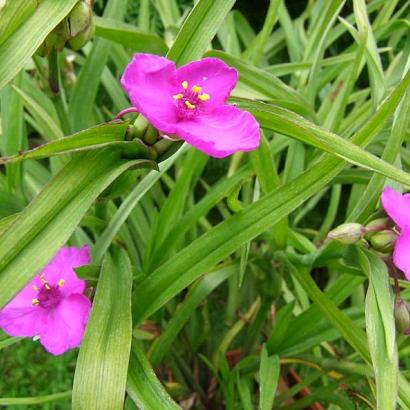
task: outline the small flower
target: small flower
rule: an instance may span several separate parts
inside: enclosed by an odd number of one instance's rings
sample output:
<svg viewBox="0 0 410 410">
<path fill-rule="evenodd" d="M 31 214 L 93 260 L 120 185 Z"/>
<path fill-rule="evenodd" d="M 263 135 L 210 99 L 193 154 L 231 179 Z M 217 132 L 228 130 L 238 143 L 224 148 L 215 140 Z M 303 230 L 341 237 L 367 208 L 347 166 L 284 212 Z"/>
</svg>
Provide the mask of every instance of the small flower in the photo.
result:
<svg viewBox="0 0 410 410">
<path fill-rule="evenodd" d="M 391 187 L 386 187 L 382 194 L 381 199 L 383 207 L 388 215 L 395 223 L 400 230 L 400 234 L 394 246 L 393 259 L 394 264 L 402 271 L 403 271 L 407 279 L 410 280 L 410 194 L 403 195 L 395 191 Z"/>
<path fill-rule="evenodd" d="M 47 266 L 0 311 L 0 328 L 10 336 L 39 338 L 41 343 L 48 352 L 54 355 L 59 355 L 68 350 L 79 346 L 81 342 L 91 307 L 90 299 L 83 295 L 86 285 L 85 281 L 78 278 L 73 268 L 90 263 L 89 249 L 87 245 L 81 248 L 69 247 L 62 247 Z"/>
<path fill-rule="evenodd" d="M 258 147 L 260 137 L 258 123 L 251 114 L 226 103 L 229 95 L 237 83 L 238 75 L 236 70 L 228 66 L 218 58 L 205 58 L 185 65 L 177 69 L 174 62 L 159 56 L 147 54 L 136 54 L 131 62 L 126 68 L 121 80 L 122 87 L 127 92 L 132 103 L 136 108 L 160 133 L 172 138 L 175 135 L 202 151 L 211 156 L 219 158 L 227 156 L 237 151 L 249 151 Z"/>
</svg>

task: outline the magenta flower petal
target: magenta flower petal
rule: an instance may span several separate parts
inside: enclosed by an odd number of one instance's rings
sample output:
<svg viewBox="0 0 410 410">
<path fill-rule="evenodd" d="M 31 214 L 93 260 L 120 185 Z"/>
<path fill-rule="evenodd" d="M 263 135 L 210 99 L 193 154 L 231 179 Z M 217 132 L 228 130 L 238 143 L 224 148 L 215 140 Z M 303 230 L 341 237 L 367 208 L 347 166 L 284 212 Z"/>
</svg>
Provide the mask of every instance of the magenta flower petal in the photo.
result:
<svg viewBox="0 0 410 410">
<path fill-rule="evenodd" d="M 400 228 L 404 228 L 406 225 L 410 225 L 410 194 L 403 195 L 395 191 L 391 187 L 386 187 L 382 193 L 381 200 L 383 207 L 386 212 L 390 217 Z"/>
<path fill-rule="evenodd" d="M 0 328 L 10 336 L 23 337 L 33 337 L 39 335 L 46 320 L 45 311 L 37 309 L 31 305 L 31 300 L 28 307 L 22 307 L 14 308 L 6 307 L 0 311 Z"/>
<path fill-rule="evenodd" d="M 224 157 L 238 151 L 249 151 L 258 147 L 260 138 L 259 129 L 259 125 L 252 115 L 233 106 L 224 105 L 219 107 L 210 113 L 199 116 L 193 120 L 187 120 L 180 123 L 178 127 L 178 134 L 181 138 L 200 150 L 211 156 L 219 158 Z"/>
<path fill-rule="evenodd" d="M 147 54 L 136 54 L 131 62 L 126 68 L 121 80 L 122 86 L 129 96 L 132 103 L 143 116 L 147 118 L 152 125 L 157 128 L 166 132 L 174 133 L 175 131 L 172 125 L 177 121 L 175 105 L 172 95 L 176 93 L 176 67 L 173 62 L 165 58 L 159 56 Z"/>
<path fill-rule="evenodd" d="M 178 85 L 185 81 L 188 83 L 188 88 L 194 86 L 198 86 L 202 88 L 201 93 L 207 93 L 211 98 L 207 102 L 208 107 L 213 107 L 225 104 L 238 79 L 238 74 L 236 69 L 230 67 L 221 60 L 216 58 L 205 58 L 200 60 L 189 63 L 177 69 L 177 81 Z"/>
<path fill-rule="evenodd" d="M 393 255 L 393 261 L 396 266 L 405 274 L 407 280 L 410 280 L 410 227 L 405 227 L 401 232 L 401 234 L 395 244 Z"/>
<path fill-rule="evenodd" d="M 89 247 L 86 245 L 80 248 L 72 247 L 64 247 L 59 250 L 52 260 L 43 270 L 44 277 L 50 285 L 57 286 L 60 280 L 63 279 L 64 283 L 60 290 L 65 295 L 69 295 L 73 293 L 83 293 L 86 285 L 85 281 L 78 278 L 73 268 L 79 267 L 90 263 L 90 252 Z M 37 287 L 41 286 L 41 280 L 37 276 Z"/>
<path fill-rule="evenodd" d="M 74 294 L 63 299 L 57 307 L 49 313 L 47 324 L 42 330 L 40 334 L 40 342 L 48 352 L 54 355 L 60 355 L 68 350 L 79 346 L 82 340 L 91 307 L 90 301 L 83 295 L 78 294 Z"/>
</svg>

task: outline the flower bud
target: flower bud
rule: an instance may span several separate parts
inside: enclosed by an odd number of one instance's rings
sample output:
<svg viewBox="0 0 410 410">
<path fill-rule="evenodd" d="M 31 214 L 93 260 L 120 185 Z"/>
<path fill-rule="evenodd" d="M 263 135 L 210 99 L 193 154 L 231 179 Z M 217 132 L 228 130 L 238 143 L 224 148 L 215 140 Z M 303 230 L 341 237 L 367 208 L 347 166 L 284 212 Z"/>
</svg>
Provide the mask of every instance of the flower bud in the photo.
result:
<svg viewBox="0 0 410 410">
<path fill-rule="evenodd" d="M 394 314 L 396 325 L 397 331 L 401 334 L 409 334 L 410 326 L 410 312 L 407 303 L 398 297 L 395 302 L 394 310 Z"/>
<path fill-rule="evenodd" d="M 69 44 L 73 50 L 77 50 L 81 49 L 91 38 L 93 36 L 95 27 L 94 26 L 93 18 L 92 5 L 84 1 L 80 1 L 73 9 L 68 17 L 68 21 L 70 29 L 69 36 Z"/>
<path fill-rule="evenodd" d="M 384 229 L 388 227 L 389 225 L 389 218 L 384 217 L 382 218 L 378 218 L 372 221 L 366 225 L 366 239 L 370 239 L 375 233 Z"/>
<path fill-rule="evenodd" d="M 74 38 L 79 34 L 86 31 L 91 23 L 92 17 L 92 12 L 91 7 L 84 2 L 85 1 L 81 1 L 75 5 L 68 17 L 69 26 L 70 30 L 70 38 Z"/>
<path fill-rule="evenodd" d="M 76 36 L 70 39 L 68 43 L 73 50 L 78 50 L 88 43 L 93 36 L 94 35 L 95 27 L 93 20 L 91 20 L 91 22 L 89 26 L 85 31 L 80 33 Z"/>
<path fill-rule="evenodd" d="M 355 223 L 346 223 L 339 226 L 328 233 L 328 238 L 335 240 L 341 243 L 346 245 L 353 244 L 357 242 L 363 238 L 366 232 L 365 228 L 361 224 Z"/>
<path fill-rule="evenodd" d="M 370 237 L 370 242 L 373 248 L 383 253 L 390 253 L 393 249 L 395 243 L 398 237 L 398 236 L 394 231 L 390 230 L 384 230 L 375 233 Z"/>
</svg>

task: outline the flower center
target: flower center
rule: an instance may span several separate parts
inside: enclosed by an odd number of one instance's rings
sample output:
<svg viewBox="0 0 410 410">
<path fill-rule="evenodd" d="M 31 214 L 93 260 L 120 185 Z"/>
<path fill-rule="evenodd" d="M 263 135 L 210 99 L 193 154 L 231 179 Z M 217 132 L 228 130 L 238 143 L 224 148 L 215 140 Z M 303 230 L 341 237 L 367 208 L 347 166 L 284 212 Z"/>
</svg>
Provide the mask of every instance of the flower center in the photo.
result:
<svg viewBox="0 0 410 410">
<path fill-rule="evenodd" d="M 32 305 L 38 306 L 42 307 L 46 309 L 52 309 L 56 307 L 60 303 L 62 296 L 60 289 L 64 284 L 64 279 L 60 279 L 58 282 L 58 286 L 50 286 L 48 282 L 44 279 L 44 274 L 40 275 L 40 279 L 43 285 L 39 288 L 33 284 L 33 289 L 38 292 L 36 298 L 32 300 Z"/>
<path fill-rule="evenodd" d="M 176 102 L 178 117 L 181 119 L 189 119 L 195 116 L 201 110 L 204 103 L 210 99 L 210 95 L 206 93 L 202 93 L 202 87 L 197 85 L 193 85 L 189 90 L 188 85 L 188 81 L 183 81 L 181 84 L 182 89 L 180 93 L 173 95 L 173 98 Z"/>
</svg>

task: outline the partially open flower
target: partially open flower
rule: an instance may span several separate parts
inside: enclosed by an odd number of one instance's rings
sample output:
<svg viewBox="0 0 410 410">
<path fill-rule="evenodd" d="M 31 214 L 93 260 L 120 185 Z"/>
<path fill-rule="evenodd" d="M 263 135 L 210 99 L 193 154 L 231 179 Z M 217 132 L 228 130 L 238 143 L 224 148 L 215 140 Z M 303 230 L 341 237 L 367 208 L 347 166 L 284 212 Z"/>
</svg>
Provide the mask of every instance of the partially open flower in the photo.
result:
<svg viewBox="0 0 410 410">
<path fill-rule="evenodd" d="M 122 76 L 121 83 L 132 103 L 141 114 L 162 134 L 170 137 L 177 136 L 207 154 L 214 157 L 224 157 L 238 151 L 248 151 L 257 148 L 259 144 L 259 125 L 251 114 L 226 103 L 230 93 L 237 83 L 238 75 L 236 70 L 226 65 L 222 60 L 215 58 L 205 58 L 185 65 L 177 69 L 174 62 L 159 56 L 147 54 L 136 54 Z"/>
<path fill-rule="evenodd" d="M 0 311 L 0 328 L 10 336 L 39 338 L 41 343 L 47 351 L 55 355 L 61 354 L 80 345 L 88 318 L 91 305 L 90 299 L 83 295 L 86 285 L 85 281 L 78 278 L 73 268 L 88 264 L 90 259 L 88 246 L 79 249 L 74 247 L 64 247 L 58 252 L 47 266 Z"/>
<path fill-rule="evenodd" d="M 410 279 L 410 194 L 403 195 L 395 191 L 391 187 L 386 187 L 383 192 L 381 198 L 382 204 L 384 209 L 400 230 L 400 235 L 395 243 L 393 255 L 393 262 L 404 274 L 409 281 Z"/>
</svg>

